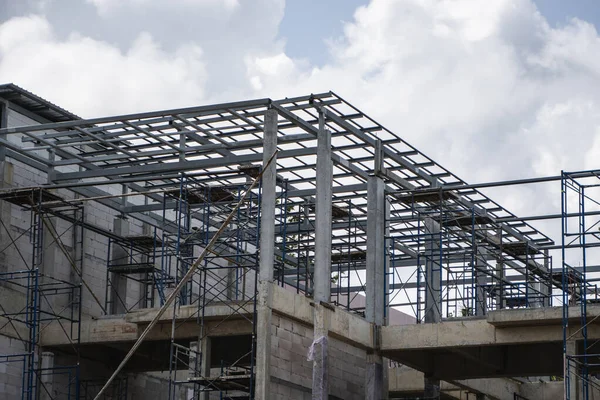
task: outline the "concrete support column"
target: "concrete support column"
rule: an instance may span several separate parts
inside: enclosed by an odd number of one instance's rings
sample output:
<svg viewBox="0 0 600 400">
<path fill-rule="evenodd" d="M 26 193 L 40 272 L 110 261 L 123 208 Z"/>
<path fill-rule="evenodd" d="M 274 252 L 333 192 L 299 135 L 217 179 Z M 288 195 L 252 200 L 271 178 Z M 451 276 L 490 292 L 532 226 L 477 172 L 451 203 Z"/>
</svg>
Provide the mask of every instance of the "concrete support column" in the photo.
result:
<svg viewBox="0 0 600 400">
<path fill-rule="evenodd" d="M 190 350 L 188 360 L 188 373 L 189 377 L 195 377 L 199 376 L 198 351 L 198 341 L 191 341 L 189 347 Z M 198 389 L 197 385 L 192 386 L 188 391 L 187 399 L 197 399 L 198 393 Z"/>
<path fill-rule="evenodd" d="M 41 270 L 46 277 L 53 277 L 57 276 L 55 269 L 57 268 L 64 267 L 61 265 L 57 265 L 57 255 L 56 253 L 58 245 L 57 245 L 53 235 L 49 230 L 49 229 L 42 221 L 42 247 L 43 245 L 42 254 L 42 265 L 38 265 L 37 267 L 41 267 Z M 56 226 L 58 219 L 55 217 L 50 217 L 46 214 L 40 216 L 52 227 L 53 233 L 59 231 Z"/>
<path fill-rule="evenodd" d="M 475 265 L 476 285 L 476 290 L 475 315 L 482 316 L 487 314 L 487 302 L 486 281 L 487 275 L 487 256 L 488 254 L 487 249 L 478 247 L 476 251 Z"/>
<path fill-rule="evenodd" d="M 551 282 L 545 282 L 541 285 L 540 289 L 544 297 L 542 298 L 541 305 L 543 307 L 548 307 L 551 305 L 552 287 Z M 551 270 L 550 261 L 549 250 L 545 249 L 543 253 L 544 257 L 543 262 L 545 271 L 546 271 L 550 274 Z"/>
<path fill-rule="evenodd" d="M 42 352 L 41 357 L 41 370 L 40 383 L 41 381 L 40 389 L 40 400 L 49 400 L 54 399 L 53 384 L 53 375 L 51 370 L 54 366 L 54 353 L 50 352 Z"/>
<path fill-rule="evenodd" d="M 207 378 L 211 378 L 211 338 L 207 336 L 201 339 L 200 346 L 200 358 L 201 356 L 199 372 L 200 376 Z M 210 391 L 204 391 L 200 393 L 199 400 L 210 400 Z"/>
<path fill-rule="evenodd" d="M 502 250 L 503 231 L 501 226 L 497 232 L 498 242 L 500 245 L 500 249 L 498 258 L 496 264 L 495 272 L 496 288 L 496 308 L 501 309 L 505 308 L 504 292 L 504 277 L 505 279 L 504 262 Z"/>
<path fill-rule="evenodd" d="M 47 279 L 58 276 L 56 269 L 59 268 L 57 258 L 58 245 L 54 237 L 59 230 L 57 228 L 58 219 L 40 211 L 39 216 L 44 219 L 41 221 L 42 231 L 42 252 L 41 265 L 36 265 L 32 268 L 40 267 L 41 272 L 45 275 L 44 279 Z M 47 183 L 52 185 L 55 174 L 54 168 L 48 168 L 47 177 Z M 48 151 L 48 159 L 53 162 L 55 159 L 55 153 L 53 149 Z M 35 203 L 39 202 L 39 199 L 34 199 Z M 49 303 L 53 306 L 53 300 Z M 51 228 L 47 226 L 49 224 Z"/>
<path fill-rule="evenodd" d="M 0 189 L 4 189 L 12 186 L 13 178 L 13 165 L 6 160 L 6 146 L 0 146 Z M 11 206 L 8 202 L 0 201 L 0 220 L 4 221 L 7 229 L 10 229 L 11 213 Z M 6 102 L 0 101 L 0 128 L 4 128 L 8 127 L 8 106 Z M 9 233 L 6 232 L 5 228 L 0 225 L 0 248 L 5 249 L 10 243 Z M 0 266 L 2 266 L 1 272 L 5 272 L 8 264 L 6 258 L 6 252 L 0 252 Z M 7 134 L 1 134 L 0 138 L 7 141 Z"/>
<path fill-rule="evenodd" d="M 431 218 L 426 218 L 424 222 L 425 230 L 427 234 L 425 243 L 426 265 L 426 285 L 425 308 L 425 323 L 437 323 L 441 322 L 442 313 L 441 294 L 441 286 L 440 243 L 439 239 L 440 225 Z M 424 381 L 424 392 L 425 398 L 439 398 L 440 394 L 440 380 L 432 375 L 425 374 Z"/>
<path fill-rule="evenodd" d="M 426 275 L 425 317 L 425 323 L 436 323 L 441 321 L 441 312 L 442 308 L 441 299 L 441 288 L 440 241 L 440 225 L 431 218 L 425 218 L 424 225 L 426 234 L 425 247 L 426 263 L 425 261 Z"/>
<path fill-rule="evenodd" d="M 255 398 L 268 400 L 270 396 L 270 383 L 271 375 L 270 366 L 272 303 L 272 289 L 274 269 L 275 221 L 276 191 L 276 159 L 274 159 L 269 167 L 265 169 L 262 179 L 261 211 L 259 276 L 257 306 L 256 337 L 256 351 Z M 266 110 L 264 132 L 263 167 L 277 150 L 277 123 L 278 115 L 275 109 Z"/>
<path fill-rule="evenodd" d="M 315 234 L 314 287 L 314 300 L 315 308 L 314 312 L 313 363 L 312 400 L 324 400 L 328 398 L 328 359 L 327 355 L 328 331 L 328 310 L 321 304 L 330 302 L 331 280 L 332 215 L 332 179 L 333 167 L 331 159 L 331 133 L 325 129 L 325 120 L 326 116 L 324 110 L 319 110 L 319 129 L 317 141 L 316 182 L 316 193 L 315 216 L 316 221 Z"/>
<path fill-rule="evenodd" d="M 367 229 L 366 285 L 365 290 L 366 300 L 365 319 L 376 327 L 384 325 L 384 316 L 386 283 L 385 246 L 385 214 L 386 210 L 385 197 L 385 183 L 380 177 L 370 176 L 368 180 Z M 379 400 L 383 398 L 385 386 L 383 361 L 381 353 L 377 350 L 367 355 L 365 391 L 365 400 Z"/>
<path fill-rule="evenodd" d="M 127 285 L 128 283 L 126 275 L 115 273 L 110 273 L 111 287 L 110 297 L 112 302 L 111 305 L 110 313 L 115 314 L 122 314 L 126 312 L 127 290 Z M 111 265 L 128 264 L 128 251 L 120 245 L 113 243 L 112 248 L 111 261 Z M 129 222 L 125 219 L 120 217 L 114 218 L 113 227 L 113 232 L 118 235 L 123 236 L 127 236 L 129 233 Z"/>
<path fill-rule="evenodd" d="M 568 360 L 565 360 L 565 374 L 569 374 L 565 378 L 565 400 L 579 400 L 579 385 L 580 383 L 577 376 L 578 372 L 576 367 L 573 362 L 569 363 Z M 577 354 L 577 344 L 575 340 L 569 340 L 566 344 L 566 356 L 573 356 Z M 568 386 L 567 383 L 567 379 L 568 377 Z"/>
<path fill-rule="evenodd" d="M 441 391 L 440 390 L 440 380 L 433 376 L 425 374 L 424 379 L 424 399 L 439 399 Z"/>
</svg>

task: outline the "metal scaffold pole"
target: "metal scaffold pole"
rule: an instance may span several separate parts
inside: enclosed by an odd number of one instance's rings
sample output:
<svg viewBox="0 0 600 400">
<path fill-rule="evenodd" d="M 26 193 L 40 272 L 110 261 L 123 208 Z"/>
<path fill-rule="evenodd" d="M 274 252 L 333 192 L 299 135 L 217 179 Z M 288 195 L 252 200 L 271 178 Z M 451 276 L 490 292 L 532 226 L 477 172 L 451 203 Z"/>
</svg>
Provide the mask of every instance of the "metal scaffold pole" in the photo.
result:
<svg viewBox="0 0 600 400">
<path fill-rule="evenodd" d="M 275 158 L 277 153 L 275 152 L 268 161 L 263 169 L 255 179 L 244 195 L 232 210 L 216 233 L 199 256 L 179 282 L 172 292 L 168 297 L 165 302 L 157 312 L 155 317 L 151 320 L 122 361 L 95 397 L 94 400 L 99 400 L 104 392 L 110 385 L 145 339 L 152 329 L 171 305 L 184 287 L 190 280 L 194 274 L 222 233 L 229 224 L 235 215 L 238 209 L 246 199 L 249 194 L 259 181 L 263 173 Z"/>
</svg>

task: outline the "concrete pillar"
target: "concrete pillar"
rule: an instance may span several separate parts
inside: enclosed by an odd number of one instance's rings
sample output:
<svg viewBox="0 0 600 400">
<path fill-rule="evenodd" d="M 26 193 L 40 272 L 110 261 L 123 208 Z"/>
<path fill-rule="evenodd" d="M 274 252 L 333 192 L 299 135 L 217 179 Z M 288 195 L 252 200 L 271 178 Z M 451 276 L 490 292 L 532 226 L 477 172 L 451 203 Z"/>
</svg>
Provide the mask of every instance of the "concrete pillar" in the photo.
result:
<svg viewBox="0 0 600 400">
<path fill-rule="evenodd" d="M 58 246 L 54 238 L 53 233 L 55 236 L 58 231 L 57 226 L 58 219 L 45 214 L 42 216 L 48 225 L 52 226 L 52 233 L 50 232 L 48 227 L 42 222 L 43 229 L 42 230 L 42 244 L 43 248 L 42 253 L 42 265 L 36 266 L 41 268 L 41 272 L 48 277 L 53 277 L 57 276 L 56 269 L 65 266 L 61 265 L 57 265 L 57 256 L 56 252 Z"/>
<path fill-rule="evenodd" d="M 271 342 L 272 296 L 272 289 L 274 269 L 275 221 L 276 191 L 276 159 L 274 159 L 269 167 L 265 169 L 262 178 L 261 212 L 259 276 L 257 306 L 256 337 L 256 351 L 255 398 L 268 400 L 270 396 L 270 381 L 271 377 L 270 364 Z M 275 109 L 266 110 L 265 116 L 263 158 L 263 167 L 277 150 L 277 123 L 278 115 Z"/>
<path fill-rule="evenodd" d="M 53 217 L 40 211 L 40 218 L 42 218 L 46 221 L 41 221 L 42 231 L 42 254 L 41 265 L 32 266 L 35 268 L 39 267 L 41 271 L 45 276 L 44 280 L 58 276 L 56 269 L 59 268 L 56 251 L 58 250 L 58 245 L 54 237 L 59 231 L 57 228 L 58 218 Z M 47 175 L 47 183 L 52 184 L 55 173 L 54 168 L 49 168 Z M 51 161 L 55 161 L 55 153 L 53 149 L 48 150 L 48 159 Z M 33 201 L 38 203 L 37 199 Z M 51 303 L 52 307 L 54 305 L 52 301 Z"/>
<path fill-rule="evenodd" d="M 316 182 L 316 193 L 315 216 L 316 221 L 315 234 L 314 288 L 314 333 L 313 344 L 314 348 L 313 367 L 312 400 L 326 400 L 328 396 L 328 359 L 327 354 L 328 332 L 328 310 L 321 304 L 330 302 L 331 280 L 332 215 L 332 179 L 333 167 L 331 159 L 331 134 L 325 127 L 325 111 L 319 110 L 319 129 L 317 141 Z"/>
<path fill-rule="evenodd" d="M 496 285 L 496 305 L 497 309 L 501 309 L 505 308 L 504 292 L 504 280 L 505 276 L 503 255 L 502 253 L 502 249 L 503 231 L 501 227 L 497 231 L 498 243 L 500 243 L 500 250 L 495 269 Z"/>
<path fill-rule="evenodd" d="M 200 364 L 199 373 L 202 377 L 209 378 L 211 377 L 211 337 L 206 336 L 201 339 L 200 346 L 200 358 L 201 356 Z M 200 393 L 199 400 L 210 400 L 210 391 L 204 391 Z"/>
<path fill-rule="evenodd" d="M 439 239 L 440 225 L 431 218 L 425 218 L 424 225 L 426 234 L 425 239 L 425 250 L 426 260 L 425 264 L 426 270 L 426 285 L 425 308 L 425 323 L 436 323 L 441 321 L 441 312 L 442 308 L 441 299 L 441 276 L 440 253 L 441 249 Z"/>
<path fill-rule="evenodd" d="M 441 391 L 440 390 L 440 380 L 433 376 L 425 374 L 424 379 L 424 399 L 439 399 Z"/>
<path fill-rule="evenodd" d="M 568 374 L 565 378 L 565 400 L 579 400 L 579 381 L 577 376 L 578 370 L 573 362 L 569 363 L 567 359 L 565 361 L 565 375 Z M 568 340 L 566 344 L 566 356 L 573 356 L 577 354 L 577 344 L 575 340 Z M 566 377 L 567 378 L 568 376 L 568 386 Z"/>
<path fill-rule="evenodd" d="M 197 377 L 199 374 L 198 354 L 199 356 L 198 347 L 198 341 L 191 341 L 189 347 L 190 350 L 188 360 L 188 373 L 189 377 Z M 198 385 L 194 385 L 188 392 L 188 398 L 193 399 L 197 399 L 198 395 Z"/>
<path fill-rule="evenodd" d="M 487 294 L 486 290 L 487 266 L 487 249 L 478 246 L 476 250 L 475 266 L 476 288 L 475 315 L 482 316 L 487 314 Z"/>
<path fill-rule="evenodd" d="M 385 184 L 381 178 L 371 175 L 368 180 L 367 229 L 366 285 L 365 292 L 366 297 L 365 320 L 379 327 L 385 324 L 384 317 L 386 280 L 385 247 Z M 378 400 L 383 398 L 385 384 L 384 380 L 383 361 L 380 352 L 377 350 L 367 355 L 365 391 L 365 400 Z"/>
<path fill-rule="evenodd" d="M 426 285 L 425 308 L 425 323 L 436 323 L 441 322 L 441 312 L 442 308 L 441 299 L 441 278 L 440 251 L 441 251 L 439 239 L 440 228 L 439 224 L 430 218 L 426 218 L 424 222 L 425 230 L 427 235 L 425 243 L 426 265 Z M 425 398 L 439 398 L 440 394 L 440 380 L 433 376 L 425 374 L 424 381 L 424 390 Z"/>
<path fill-rule="evenodd" d="M 548 281 L 541 284 L 540 290 L 543 296 L 541 303 L 541 307 L 549 307 L 551 304 L 552 287 L 551 282 Z M 545 249 L 543 253 L 544 254 L 543 259 L 544 269 L 549 275 L 551 271 L 550 262 L 549 250 Z"/>
<path fill-rule="evenodd" d="M 41 366 L 40 387 L 39 391 L 40 395 L 40 400 L 49 400 L 54 399 L 53 384 L 53 375 L 51 370 L 54 366 L 54 353 L 50 352 L 42 352 L 41 357 Z"/>
<path fill-rule="evenodd" d="M 126 312 L 127 288 L 128 281 L 126 275 L 115 273 L 110 273 L 111 287 L 110 297 L 112 302 L 111 305 L 110 313 L 115 314 L 122 314 Z M 114 243 L 112 244 L 111 265 L 127 264 L 129 262 L 128 257 L 128 251 L 119 244 Z M 113 227 L 113 232 L 118 235 L 123 236 L 127 236 L 129 233 L 129 222 L 125 219 L 121 217 L 114 218 Z"/>
<path fill-rule="evenodd" d="M 11 246 L 11 241 L 9 233 L 5 230 L 11 230 L 11 204 L 5 201 L 0 200 L 0 220 L 4 222 L 4 226 L 0 225 L 0 249 L 6 249 Z M 13 164 L 6 161 L 0 160 L 0 189 L 10 188 L 12 186 L 13 178 Z M 6 272 L 9 264 L 7 258 L 8 251 L 2 251 L 0 254 L 0 272 Z"/>
<path fill-rule="evenodd" d="M 12 164 L 6 161 L 6 146 L 0 146 L 0 189 L 8 188 L 12 186 L 13 169 Z M 11 206 L 8 202 L 0 201 L 0 220 L 5 221 L 6 228 L 10 230 L 11 212 Z M 0 101 L 0 129 L 8 127 L 8 107 L 7 103 Z M 9 245 L 10 241 L 9 235 L 4 228 L 0 224 L 0 248 L 4 249 Z M 5 272 L 8 264 L 6 258 L 6 252 L 0 252 L 0 272 Z M 7 140 L 7 134 L 1 134 L 0 139 Z"/>
</svg>

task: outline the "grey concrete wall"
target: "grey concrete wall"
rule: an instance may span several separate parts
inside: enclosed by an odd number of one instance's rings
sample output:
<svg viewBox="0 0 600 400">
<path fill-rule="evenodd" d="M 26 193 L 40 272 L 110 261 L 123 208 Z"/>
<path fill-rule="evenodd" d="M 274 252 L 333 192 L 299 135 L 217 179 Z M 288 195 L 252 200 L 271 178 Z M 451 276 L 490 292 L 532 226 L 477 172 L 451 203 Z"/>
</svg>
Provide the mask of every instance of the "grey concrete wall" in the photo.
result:
<svg viewBox="0 0 600 400">
<path fill-rule="evenodd" d="M 313 339 L 313 331 L 312 327 L 278 315 L 274 315 L 272 323 L 271 361 L 272 365 L 272 398 L 279 400 L 288 399 L 311 399 L 312 375 L 312 361 L 307 361 L 307 355 Z M 330 337 L 328 343 L 330 398 L 353 400 L 364 399 L 365 363 L 367 353 L 363 350 Z"/>
<path fill-rule="evenodd" d="M 21 398 L 22 374 L 23 363 L 19 360 L 14 362 L 0 362 L 0 398 L 11 400 L 16 400 Z M 0 335 L 0 354 L 10 354 L 23 353 L 25 350 L 22 343 L 19 340 Z"/>
</svg>

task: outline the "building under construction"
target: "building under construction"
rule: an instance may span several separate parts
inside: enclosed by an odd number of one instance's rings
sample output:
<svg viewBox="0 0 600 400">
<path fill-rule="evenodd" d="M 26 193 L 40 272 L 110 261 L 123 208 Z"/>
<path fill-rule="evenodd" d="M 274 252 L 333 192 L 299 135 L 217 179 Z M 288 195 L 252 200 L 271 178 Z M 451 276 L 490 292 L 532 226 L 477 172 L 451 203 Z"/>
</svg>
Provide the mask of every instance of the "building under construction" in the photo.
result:
<svg viewBox="0 0 600 400">
<path fill-rule="evenodd" d="M 11 83 L 0 86 L 0 398 L 13 400 L 64 399 L 415 399 L 600 399 L 600 312 L 596 285 L 600 259 L 594 251 L 600 247 L 600 171 L 560 172 L 548 177 L 469 185 L 337 95 L 329 92 L 279 100 L 263 99 L 90 119 L 83 119 Z M 562 205 L 555 213 L 518 217 L 481 192 L 485 188 L 554 182 Z M 542 221 L 554 221 L 562 228 L 556 237 L 548 237 L 533 226 Z"/>
</svg>

